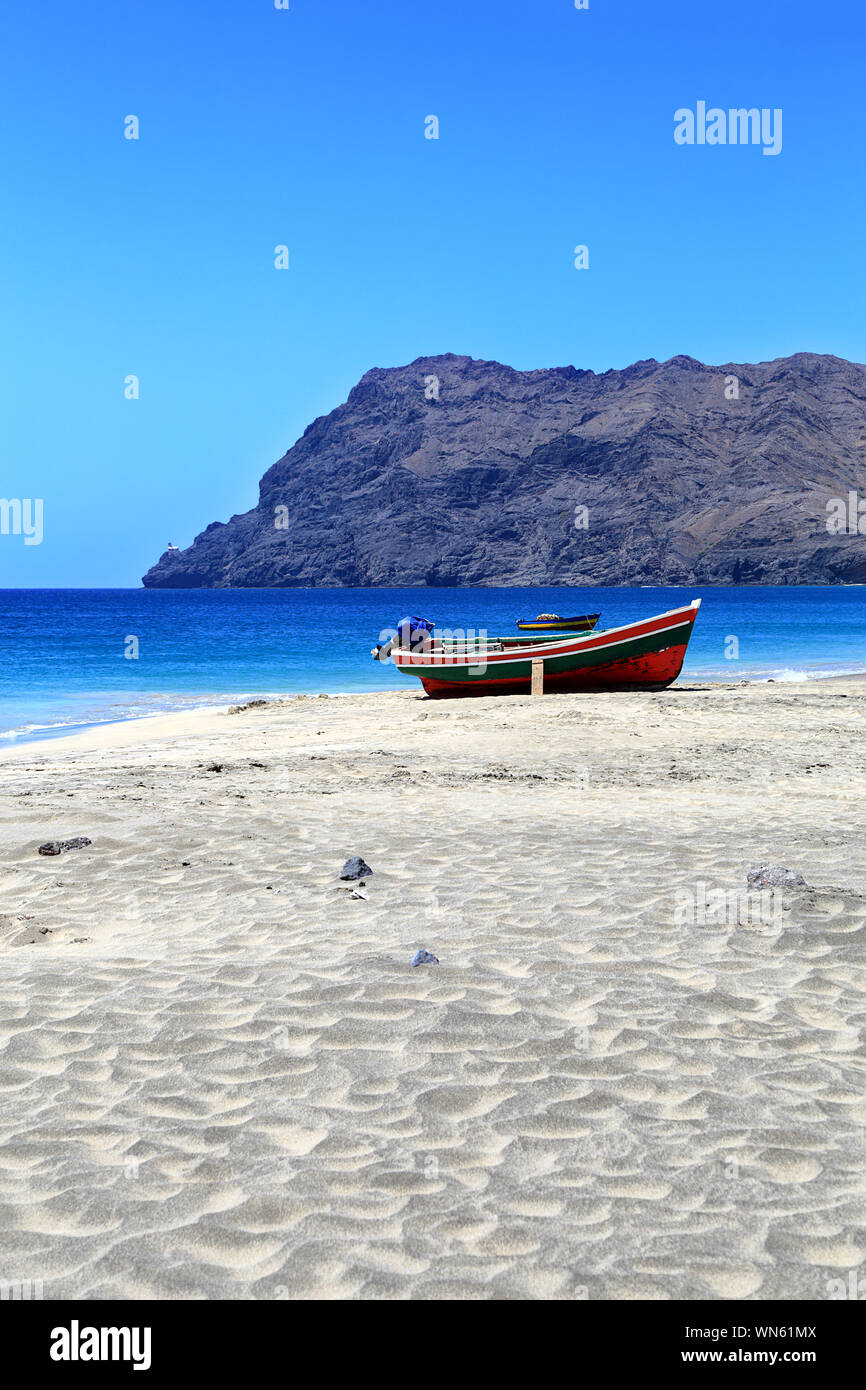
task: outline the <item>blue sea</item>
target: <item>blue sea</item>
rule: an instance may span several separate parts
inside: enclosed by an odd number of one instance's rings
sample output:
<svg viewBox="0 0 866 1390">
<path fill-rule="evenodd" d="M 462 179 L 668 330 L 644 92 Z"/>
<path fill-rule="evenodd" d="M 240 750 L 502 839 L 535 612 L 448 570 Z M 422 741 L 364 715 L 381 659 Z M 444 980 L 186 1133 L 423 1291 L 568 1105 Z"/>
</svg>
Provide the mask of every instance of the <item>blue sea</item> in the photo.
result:
<svg viewBox="0 0 866 1390">
<path fill-rule="evenodd" d="M 0 590 L 0 738 L 5 742 L 48 737 L 95 724 L 182 709 L 295 693 L 339 693 L 406 688 L 407 679 L 370 658 L 370 649 L 406 613 L 426 617 L 442 628 L 514 635 L 516 620 L 547 610 L 565 615 L 601 611 L 600 627 L 613 627 L 703 598 L 681 679 L 795 681 L 866 672 L 866 590 L 860 587 L 558 588 L 235 590 Z"/>
</svg>

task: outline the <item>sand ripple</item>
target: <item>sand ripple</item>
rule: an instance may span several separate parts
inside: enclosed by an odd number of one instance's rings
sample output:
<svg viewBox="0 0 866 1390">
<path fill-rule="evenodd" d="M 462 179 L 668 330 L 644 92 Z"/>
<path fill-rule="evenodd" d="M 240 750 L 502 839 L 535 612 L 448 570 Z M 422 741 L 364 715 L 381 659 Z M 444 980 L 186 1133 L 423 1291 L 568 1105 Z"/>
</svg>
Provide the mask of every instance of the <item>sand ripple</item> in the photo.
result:
<svg viewBox="0 0 866 1390">
<path fill-rule="evenodd" d="M 489 722 L 503 707 L 442 708 L 409 696 L 349 699 L 195 725 L 197 731 L 110 748 L 46 746 L 3 762 L 6 816 L 0 931 L 0 1211 L 5 1277 L 43 1278 L 48 1298 L 280 1298 L 823 1299 L 831 1279 L 866 1262 L 864 1147 L 864 902 L 861 799 L 840 771 L 866 712 L 858 690 L 838 708 L 829 689 L 734 700 L 732 693 L 508 702 L 507 731 Z M 688 923 L 677 917 L 677 893 L 744 886 L 746 868 L 761 860 L 791 863 L 820 887 L 787 900 L 771 930 L 739 921 Z M 797 798 L 798 760 L 832 717 L 841 763 Z M 376 867 L 362 902 L 336 883 L 335 867 L 356 850 Z M 88 833 L 94 845 L 51 864 L 33 856 L 36 842 L 64 833 Z M 668 786 L 670 728 L 676 728 L 678 765 L 695 773 Z M 442 966 L 413 970 L 408 963 L 418 944 L 437 950 Z M 474 776 L 503 762 L 546 781 Z M 56 770 L 34 795 L 28 759 Z M 228 766 L 220 778 L 201 770 L 216 755 Z M 767 728 L 779 731 L 773 760 L 766 754 Z"/>
</svg>

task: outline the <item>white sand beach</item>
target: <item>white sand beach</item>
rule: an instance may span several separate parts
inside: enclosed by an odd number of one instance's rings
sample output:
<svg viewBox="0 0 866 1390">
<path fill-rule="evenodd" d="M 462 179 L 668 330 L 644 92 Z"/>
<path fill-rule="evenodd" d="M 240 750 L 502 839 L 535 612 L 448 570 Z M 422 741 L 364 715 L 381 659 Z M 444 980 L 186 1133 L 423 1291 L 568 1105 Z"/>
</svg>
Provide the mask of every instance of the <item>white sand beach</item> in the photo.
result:
<svg viewBox="0 0 866 1390">
<path fill-rule="evenodd" d="M 664 693 L 431 701 L 418 692 L 291 700 L 265 709 L 166 716 L 9 749 L 0 756 L 3 825 L 0 896 L 0 1275 L 43 1281 L 44 1298 L 826 1299 L 866 1258 L 866 994 L 866 883 L 863 748 L 866 684 L 854 681 L 707 686 L 686 681 Z M 800 871 L 809 887 L 775 891 L 769 914 L 731 896 L 727 913 L 705 912 L 718 890 L 745 895 L 747 870 L 763 862 Z M 338 882 L 343 860 L 359 853 L 374 870 L 362 889 Z M 40 858 L 39 843 L 87 835 L 91 846 Z M 410 966 L 417 947 L 436 952 L 440 965 Z"/>
</svg>

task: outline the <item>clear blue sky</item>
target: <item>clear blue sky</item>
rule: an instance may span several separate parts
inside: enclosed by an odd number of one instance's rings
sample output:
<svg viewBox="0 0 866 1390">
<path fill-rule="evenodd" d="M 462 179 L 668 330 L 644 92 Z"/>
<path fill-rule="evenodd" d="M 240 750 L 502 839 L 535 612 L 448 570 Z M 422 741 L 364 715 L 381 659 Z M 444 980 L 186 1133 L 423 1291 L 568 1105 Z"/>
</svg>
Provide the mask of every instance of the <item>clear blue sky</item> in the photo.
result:
<svg viewBox="0 0 866 1390">
<path fill-rule="evenodd" d="M 133 586 L 170 540 L 186 546 L 205 525 L 255 504 L 258 478 L 316 416 L 335 407 L 365 370 L 449 350 L 529 368 L 570 363 L 599 370 L 686 352 L 708 362 L 760 360 L 808 349 L 864 360 L 864 343 L 864 38 L 863 0 L 645 0 L 591 0 L 587 12 L 564 0 L 292 0 L 287 13 L 268 0 L 8 1 L 1 24 L 2 342 L 0 349 L 0 497 L 44 498 L 43 543 L 0 535 L 0 586 Z M 675 109 L 708 105 L 783 108 L 783 150 L 774 158 L 753 147 L 677 147 L 673 139 Z M 290 270 L 273 269 L 275 245 L 290 246 Z M 575 244 L 590 246 L 590 269 L 573 269 Z M 140 117 L 140 140 L 124 139 L 124 117 Z M 140 400 L 124 400 L 124 378 L 140 377 Z M 439 117 L 440 140 L 424 139 L 424 117 Z"/>
</svg>

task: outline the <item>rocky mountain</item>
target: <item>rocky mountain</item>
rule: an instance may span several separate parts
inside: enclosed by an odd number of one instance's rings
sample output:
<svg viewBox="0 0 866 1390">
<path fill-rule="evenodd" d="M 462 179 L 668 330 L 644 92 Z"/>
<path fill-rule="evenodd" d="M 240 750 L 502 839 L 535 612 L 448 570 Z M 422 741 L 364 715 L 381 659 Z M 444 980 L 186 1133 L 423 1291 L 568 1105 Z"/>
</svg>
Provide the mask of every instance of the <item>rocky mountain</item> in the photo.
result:
<svg viewBox="0 0 866 1390">
<path fill-rule="evenodd" d="M 683 355 L 662 363 L 650 359 L 600 374 L 568 367 L 529 371 L 455 355 L 419 358 L 406 367 L 368 370 L 341 406 L 316 421 L 262 479 L 256 508 L 208 526 L 186 550 L 166 552 L 142 580 L 146 587 L 404 586 L 793 583 L 866 582 L 866 366 L 830 356 L 801 353 L 766 363 L 708 366 Z M 862 532 L 858 533 L 857 505 L 863 499 Z"/>
</svg>

